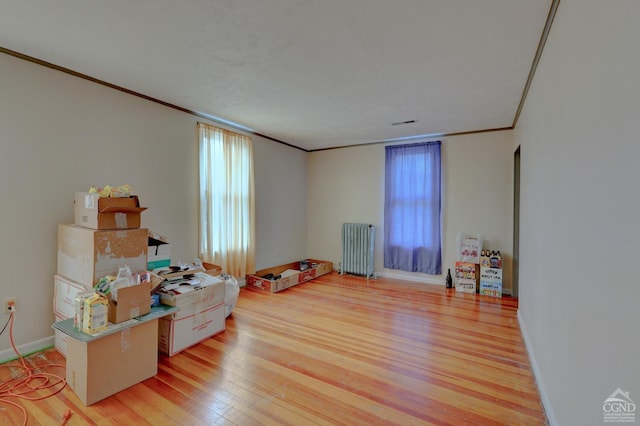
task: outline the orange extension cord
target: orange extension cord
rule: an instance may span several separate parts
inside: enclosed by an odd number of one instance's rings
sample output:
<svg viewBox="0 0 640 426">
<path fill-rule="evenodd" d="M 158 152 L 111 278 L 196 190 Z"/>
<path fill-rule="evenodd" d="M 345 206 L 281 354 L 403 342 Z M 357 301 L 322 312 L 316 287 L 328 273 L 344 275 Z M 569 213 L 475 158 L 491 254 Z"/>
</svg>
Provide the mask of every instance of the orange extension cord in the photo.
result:
<svg viewBox="0 0 640 426">
<path fill-rule="evenodd" d="M 66 369 L 66 365 L 56 364 L 51 364 L 40 366 L 29 367 L 25 360 L 16 348 L 13 337 L 13 325 L 15 312 L 11 311 L 9 322 L 10 320 L 9 332 L 12 348 L 20 359 L 21 365 L 23 371 L 16 377 L 0 384 L 0 404 L 5 403 L 18 408 L 23 414 L 23 425 L 26 426 L 28 415 L 24 407 L 10 399 L 14 398 L 32 401 L 42 400 L 54 395 L 63 390 L 66 385 L 66 379 L 57 375 L 40 371 L 40 370 L 51 367 Z M 71 415 L 71 411 L 68 408 L 62 416 L 62 425 L 66 424 L 67 421 Z M 40 396 L 43 390 L 51 391 L 48 395 Z M 14 364 L 8 367 L 16 367 Z"/>
</svg>

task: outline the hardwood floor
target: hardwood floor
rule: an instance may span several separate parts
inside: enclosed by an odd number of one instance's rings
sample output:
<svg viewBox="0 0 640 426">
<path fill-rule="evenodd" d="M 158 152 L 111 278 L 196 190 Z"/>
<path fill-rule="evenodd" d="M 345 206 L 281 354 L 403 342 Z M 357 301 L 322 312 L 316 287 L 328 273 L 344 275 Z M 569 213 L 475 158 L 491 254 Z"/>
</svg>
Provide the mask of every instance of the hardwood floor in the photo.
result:
<svg viewBox="0 0 640 426">
<path fill-rule="evenodd" d="M 66 425 L 110 424 L 167 425 L 329 425 L 333 424 L 462 425 L 542 425 L 546 422 L 516 318 L 517 301 L 507 297 L 500 299 L 459 293 L 436 286 L 380 278 L 373 280 L 332 273 L 276 294 L 242 289 L 237 306 L 227 321 L 227 330 L 173 357 L 160 356 L 157 376 L 86 408 L 69 388 L 41 401 L 10 399 L 28 410 L 28 425 L 60 425 L 66 408 L 72 411 Z M 22 412 L 4 402 L 10 398 L 2 397 L 0 403 L 0 424 L 22 424 Z M 64 363 L 64 359 L 53 349 L 28 357 L 29 364 Z M 4 382 L 16 368 L 0 365 L 0 379 Z"/>
</svg>

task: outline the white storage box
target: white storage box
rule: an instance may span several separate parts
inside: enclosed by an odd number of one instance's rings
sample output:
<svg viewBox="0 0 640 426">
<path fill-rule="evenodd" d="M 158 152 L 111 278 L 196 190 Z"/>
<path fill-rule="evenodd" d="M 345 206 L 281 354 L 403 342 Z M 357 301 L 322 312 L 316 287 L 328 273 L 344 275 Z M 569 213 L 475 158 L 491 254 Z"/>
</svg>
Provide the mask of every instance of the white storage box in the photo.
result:
<svg viewBox="0 0 640 426">
<path fill-rule="evenodd" d="M 158 348 L 159 352 L 171 356 L 225 330 L 225 307 L 224 302 L 220 304 L 186 316 L 182 316 L 178 319 L 172 319 L 168 316 L 160 319 L 158 333 Z"/>
<path fill-rule="evenodd" d="M 83 285 L 67 278 L 61 275 L 54 275 L 54 291 L 53 310 L 55 315 L 61 319 L 73 318 L 75 313 L 74 300 L 78 294 L 91 290 L 90 286 Z"/>
<path fill-rule="evenodd" d="M 159 291 L 160 301 L 163 304 L 180 308 L 179 310 L 171 315 L 171 319 L 178 319 L 202 312 L 208 308 L 219 305 L 225 301 L 225 282 L 219 278 L 203 273 L 195 273 L 193 280 L 181 280 L 164 284 Z"/>
<path fill-rule="evenodd" d="M 68 335 L 57 329 L 54 329 L 54 346 L 57 351 L 61 354 L 66 357 L 67 347 L 67 340 L 69 337 Z M 55 314 L 55 322 L 61 321 L 68 318 L 61 317 L 61 315 Z"/>
</svg>

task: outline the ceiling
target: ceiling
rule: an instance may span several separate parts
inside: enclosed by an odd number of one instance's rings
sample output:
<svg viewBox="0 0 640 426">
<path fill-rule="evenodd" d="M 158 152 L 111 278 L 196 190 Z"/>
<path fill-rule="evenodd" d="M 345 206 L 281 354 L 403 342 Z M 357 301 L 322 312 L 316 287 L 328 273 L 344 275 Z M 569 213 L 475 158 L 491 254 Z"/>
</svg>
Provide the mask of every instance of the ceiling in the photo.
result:
<svg viewBox="0 0 640 426">
<path fill-rule="evenodd" d="M 510 128 L 514 126 L 553 0 L 109 0 L 13 0 L 0 5 L 0 48 L 6 53 L 14 53 L 77 73 L 145 96 L 286 143 L 308 151 L 393 140 Z"/>
</svg>

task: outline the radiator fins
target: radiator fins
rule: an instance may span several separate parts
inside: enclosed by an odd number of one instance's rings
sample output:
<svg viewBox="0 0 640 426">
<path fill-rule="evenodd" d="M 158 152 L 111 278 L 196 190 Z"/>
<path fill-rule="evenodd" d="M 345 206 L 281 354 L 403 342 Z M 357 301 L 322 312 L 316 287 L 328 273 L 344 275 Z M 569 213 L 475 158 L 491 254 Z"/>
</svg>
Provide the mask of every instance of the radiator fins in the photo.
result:
<svg viewBox="0 0 640 426">
<path fill-rule="evenodd" d="M 374 226 L 369 224 L 349 223 L 342 224 L 342 252 L 341 275 L 346 273 L 375 278 L 374 269 Z"/>
</svg>

